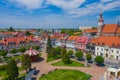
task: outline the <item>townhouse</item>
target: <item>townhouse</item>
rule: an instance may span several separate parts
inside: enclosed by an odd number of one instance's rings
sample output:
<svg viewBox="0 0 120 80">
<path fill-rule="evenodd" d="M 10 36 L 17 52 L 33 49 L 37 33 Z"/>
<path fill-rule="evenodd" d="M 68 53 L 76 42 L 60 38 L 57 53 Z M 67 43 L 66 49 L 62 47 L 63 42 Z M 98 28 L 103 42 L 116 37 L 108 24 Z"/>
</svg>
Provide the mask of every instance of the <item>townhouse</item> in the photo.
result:
<svg viewBox="0 0 120 80">
<path fill-rule="evenodd" d="M 17 49 L 23 46 L 25 47 L 30 46 L 34 46 L 42 44 L 41 43 L 41 37 L 29 36 L 26 37 L 22 36 L 20 37 L 16 37 L 4 38 L 1 40 L 0 41 L 0 50 L 8 50 L 8 51 L 14 48 L 18 48 Z"/>
<path fill-rule="evenodd" d="M 114 36 L 102 36 L 98 38 L 96 42 L 95 50 L 95 54 L 96 56 L 99 55 L 103 56 L 104 58 L 111 59 L 120 60 L 120 37 Z"/>
<path fill-rule="evenodd" d="M 79 36 L 76 41 L 75 44 L 75 48 L 78 50 L 82 51 L 86 53 L 86 50 L 87 44 L 89 41 L 89 37 L 85 36 Z"/>
<path fill-rule="evenodd" d="M 67 48 L 71 48 L 74 49 L 75 47 L 75 43 L 79 36 L 72 36 L 68 37 L 68 38 L 66 42 L 66 46 Z"/>
</svg>

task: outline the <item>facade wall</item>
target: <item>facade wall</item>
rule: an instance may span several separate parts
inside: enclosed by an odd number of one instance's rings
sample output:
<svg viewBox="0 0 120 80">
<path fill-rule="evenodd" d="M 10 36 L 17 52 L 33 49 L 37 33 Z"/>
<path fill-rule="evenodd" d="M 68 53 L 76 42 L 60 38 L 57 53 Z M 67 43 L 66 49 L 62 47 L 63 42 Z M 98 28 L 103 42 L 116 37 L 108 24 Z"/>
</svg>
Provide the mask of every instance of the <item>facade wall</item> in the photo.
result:
<svg viewBox="0 0 120 80">
<path fill-rule="evenodd" d="M 75 41 L 67 41 L 66 43 L 66 47 L 71 48 L 75 48 Z"/>
<path fill-rule="evenodd" d="M 95 46 L 95 53 L 96 57 L 98 55 L 104 56 L 102 57 L 110 59 L 120 60 L 120 49 L 116 48 L 112 48 L 103 46 Z"/>
</svg>

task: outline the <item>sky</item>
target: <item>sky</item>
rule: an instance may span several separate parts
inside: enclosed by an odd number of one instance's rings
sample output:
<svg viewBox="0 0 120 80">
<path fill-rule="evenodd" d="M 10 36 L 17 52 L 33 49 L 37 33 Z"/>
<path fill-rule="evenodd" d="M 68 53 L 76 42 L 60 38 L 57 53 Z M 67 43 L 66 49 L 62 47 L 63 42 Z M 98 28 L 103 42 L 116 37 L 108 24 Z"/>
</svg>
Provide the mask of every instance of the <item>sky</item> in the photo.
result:
<svg viewBox="0 0 120 80">
<path fill-rule="evenodd" d="M 8 28 L 11 26 L 15 28 L 74 28 L 90 26 L 97 26 L 99 15 L 102 11 L 103 14 L 104 22 L 106 24 L 111 24 L 118 23 L 119 20 L 120 22 L 120 0 L 0 0 L 0 28 Z"/>
</svg>

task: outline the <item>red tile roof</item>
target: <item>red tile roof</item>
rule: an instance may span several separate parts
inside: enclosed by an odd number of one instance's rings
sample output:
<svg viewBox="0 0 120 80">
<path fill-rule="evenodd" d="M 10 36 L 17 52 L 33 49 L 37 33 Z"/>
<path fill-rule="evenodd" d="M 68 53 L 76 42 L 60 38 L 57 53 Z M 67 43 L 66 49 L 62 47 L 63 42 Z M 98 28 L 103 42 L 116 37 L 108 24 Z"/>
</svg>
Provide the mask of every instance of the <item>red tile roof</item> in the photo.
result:
<svg viewBox="0 0 120 80">
<path fill-rule="evenodd" d="M 97 43 L 97 39 L 99 38 L 92 38 L 90 41 L 90 43 Z"/>
<path fill-rule="evenodd" d="M 89 37 L 85 36 L 80 36 L 76 41 L 76 43 L 83 43 L 87 44 L 87 43 L 89 39 Z"/>
<path fill-rule="evenodd" d="M 70 38 L 69 36 L 67 40 L 71 41 L 75 41 L 79 36 L 70 36 Z"/>
<path fill-rule="evenodd" d="M 97 33 L 97 29 L 87 29 L 83 31 L 85 32 L 83 33 Z"/>
<path fill-rule="evenodd" d="M 114 36 L 101 36 L 101 37 L 91 40 L 91 43 L 93 43 L 93 42 L 97 45 L 101 45 L 105 46 L 105 45 L 110 47 L 114 46 L 113 45 L 117 47 L 119 45 L 120 47 L 120 37 Z"/>
<path fill-rule="evenodd" d="M 6 38 L 5 41 L 7 46 L 9 42 L 16 42 L 14 43 L 19 44 L 20 41 L 25 41 L 25 37 L 21 36 L 23 37 L 16 37 Z"/>
<path fill-rule="evenodd" d="M 120 26 L 117 31 L 117 33 L 120 33 Z"/>
<path fill-rule="evenodd" d="M 119 24 L 105 24 L 105 25 L 102 31 L 104 33 L 112 33 L 116 32 L 118 25 Z"/>
</svg>

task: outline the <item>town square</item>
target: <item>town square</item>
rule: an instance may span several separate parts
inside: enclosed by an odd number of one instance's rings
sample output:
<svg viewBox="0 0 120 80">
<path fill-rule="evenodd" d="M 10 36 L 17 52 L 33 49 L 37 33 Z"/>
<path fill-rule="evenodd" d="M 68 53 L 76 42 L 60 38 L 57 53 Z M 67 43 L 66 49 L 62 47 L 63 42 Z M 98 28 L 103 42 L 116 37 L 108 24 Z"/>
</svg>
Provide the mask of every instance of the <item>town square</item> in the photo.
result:
<svg viewBox="0 0 120 80">
<path fill-rule="evenodd" d="M 100 0 L 96 1 L 88 0 L 34 0 L 0 0 L 0 14 L 1 18 L 0 19 L 0 80 L 120 80 L 120 0 Z"/>
</svg>

